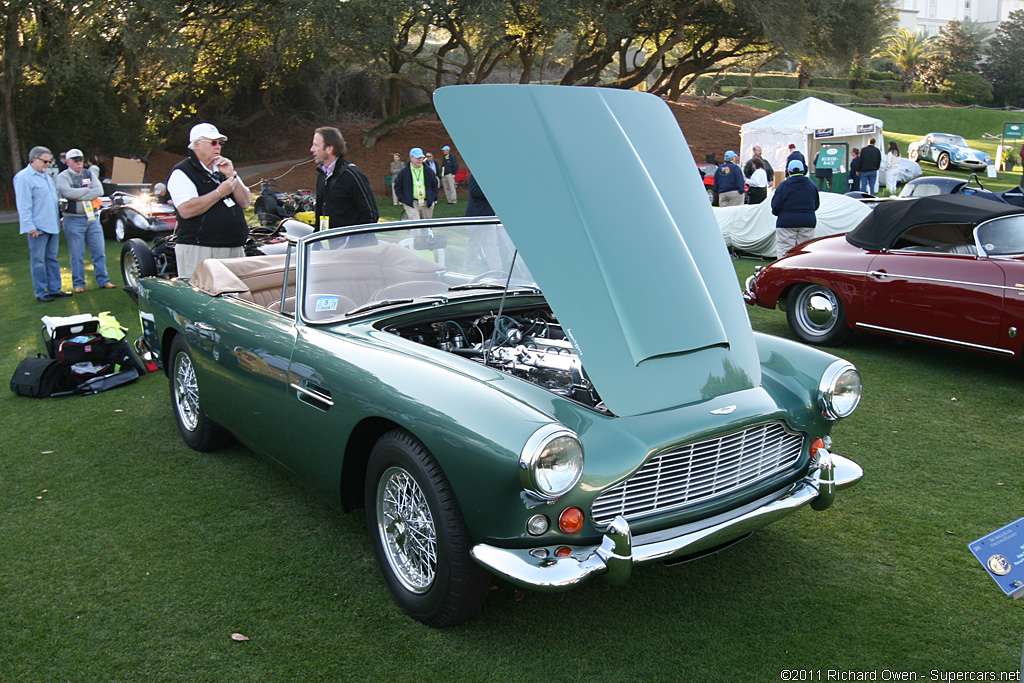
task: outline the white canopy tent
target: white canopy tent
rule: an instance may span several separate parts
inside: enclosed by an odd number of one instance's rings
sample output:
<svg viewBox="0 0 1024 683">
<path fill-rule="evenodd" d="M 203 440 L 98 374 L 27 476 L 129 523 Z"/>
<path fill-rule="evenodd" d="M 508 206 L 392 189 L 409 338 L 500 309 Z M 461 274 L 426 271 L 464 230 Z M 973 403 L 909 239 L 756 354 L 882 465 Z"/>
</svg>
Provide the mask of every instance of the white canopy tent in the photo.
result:
<svg viewBox="0 0 1024 683">
<path fill-rule="evenodd" d="M 762 155 L 779 174 L 785 170 L 785 161 L 789 154 L 788 145 L 793 144 L 803 153 L 809 165 L 820 145 L 837 142 L 848 142 L 851 148 L 863 148 L 873 136 L 876 140 L 876 146 L 884 155 L 883 120 L 858 113 L 813 97 L 809 97 L 788 107 L 745 124 L 741 128 L 741 157 L 744 161 L 752 155 L 751 148 L 758 144 L 762 149 Z M 848 168 L 849 158 L 844 165 L 844 171 Z"/>
</svg>

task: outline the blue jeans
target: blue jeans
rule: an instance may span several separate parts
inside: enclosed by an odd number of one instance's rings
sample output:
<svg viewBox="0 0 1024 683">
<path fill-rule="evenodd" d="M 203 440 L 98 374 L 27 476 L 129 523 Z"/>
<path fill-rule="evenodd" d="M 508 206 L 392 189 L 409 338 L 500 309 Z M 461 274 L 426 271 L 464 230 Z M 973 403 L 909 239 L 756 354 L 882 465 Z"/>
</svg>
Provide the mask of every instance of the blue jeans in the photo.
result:
<svg viewBox="0 0 1024 683">
<path fill-rule="evenodd" d="M 57 258 L 59 242 L 59 233 L 49 233 L 38 231 L 36 238 L 27 235 L 30 259 L 30 270 L 33 283 L 34 295 L 40 297 L 61 291 L 61 278 L 59 262 Z"/>
<path fill-rule="evenodd" d="M 63 219 L 65 237 L 67 242 L 71 266 L 73 287 L 84 287 L 86 283 L 85 278 L 85 266 L 84 262 L 86 246 L 88 247 L 93 265 L 97 283 L 101 286 L 110 281 L 105 264 L 105 242 L 101 225 L 97 219 L 90 221 L 83 215 L 64 214 Z"/>
<path fill-rule="evenodd" d="M 869 194 L 875 194 L 874 190 L 877 177 L 877 171 L 861 171 L 860 175 L 861 179 L 861 184 L 860 191 Z"/>
</svg>

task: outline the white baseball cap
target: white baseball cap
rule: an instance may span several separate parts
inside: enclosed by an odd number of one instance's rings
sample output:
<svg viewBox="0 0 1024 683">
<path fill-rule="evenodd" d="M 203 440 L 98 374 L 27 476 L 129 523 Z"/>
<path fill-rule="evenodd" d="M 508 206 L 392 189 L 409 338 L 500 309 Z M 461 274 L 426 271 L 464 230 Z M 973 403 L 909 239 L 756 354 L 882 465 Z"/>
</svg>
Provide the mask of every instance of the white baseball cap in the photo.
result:
<svg viewBox="0 0 1024 683">
<path fill-rule="evenodd" d="M 81 150 L 76 148 L 72 148 L 66 152 L 64 156 L 68 159 L 80 159 L 84 158 L 84 154 Z"/>
<path fill-rule="evenodd" d="M 227 141 L 227 137 L 219 132 L 219 131 L 213 124 L 207 123 L 201 123 L 192 127 L 190 134 L 190 146 L 200 139 L 217 140 Z"/>
</svg>

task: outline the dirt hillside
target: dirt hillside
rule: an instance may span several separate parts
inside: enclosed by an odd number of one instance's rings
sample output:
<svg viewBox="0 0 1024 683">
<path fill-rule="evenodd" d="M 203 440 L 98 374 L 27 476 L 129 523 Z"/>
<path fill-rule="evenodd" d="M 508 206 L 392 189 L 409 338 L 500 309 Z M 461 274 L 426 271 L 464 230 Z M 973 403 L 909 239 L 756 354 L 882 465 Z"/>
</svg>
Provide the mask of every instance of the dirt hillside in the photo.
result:
<svg viewBox="0 0 1024 683">
<path fill-rule="evenodd" d="M 385 136 L 370 150 L 360 144 L 365 131 L 373 126 L 366 124 L 337 124 L 349 147 L 347 158 L 361 168 L 370 180 L 376 194 L 383 196 L 387 194 L 384 178 L 388 173 L 393 152 L 398 152 L 405 158 L 412 147 L 418 146 L 440 158 L 442 145 L 452 143 L 437 116 L 411 123 Z M 311 160 L 309 149 L 316 123 L 303 124 L 292 121 L 287 124 L 287 134 L 256 142 L 230 139 L 225 148 L 225 156 L 231 157 L 232 142 L 252 150 L 258 143 L 266 154 L 250 154 L 258 160 L 239 164 L 240 175 L 257 191 L 259 178 L 272 178 L 287 173 L 277 180 L 286 191 L 315 187 L 316 172 L 311 161 L 289 171 L 294 162 Z M 678 103 L 670 103 L 670 108 L 678 120 L 696 162 L 703 163 L 707 154 L 714 153 L 720 161 L 726 149 L 736 150 L 744 160 L 750 150 L 740 150 L 740 128 L 742 124 L 765 115 L 764 111 L 733 103 L 718 107 L 703 104 L 700 98 L 686 98 Z M 172 151 L 160 151 L 150 155 L 149 178 L 153 183 L 165 180 L 174 166 L 183 156 Z M 462 165 L 462 158 L 455 147 L 456 155 Z"/>
</svg>

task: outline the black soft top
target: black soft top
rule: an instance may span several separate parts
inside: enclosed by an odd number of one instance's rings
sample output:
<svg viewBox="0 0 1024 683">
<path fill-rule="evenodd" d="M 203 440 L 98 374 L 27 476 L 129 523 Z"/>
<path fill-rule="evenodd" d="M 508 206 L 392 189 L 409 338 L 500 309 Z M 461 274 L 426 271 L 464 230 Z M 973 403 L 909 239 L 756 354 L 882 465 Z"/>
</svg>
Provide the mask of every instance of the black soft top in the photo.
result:
<svg viewBox="0 0 1024 683">
<path fill-rule="evenodd" d="M 849 243 L 862 249 L 881 250 L 890 248 L 903 233 L 916 226 L 928 224 L 965 224 L 974 226 L 992 218 L 1009 215 L 1024 214 L 1023 208 L 972 195 L 935 195 L 916 199 L 896 200 L 880 203 L 845 237 Z"/>
</svg>

